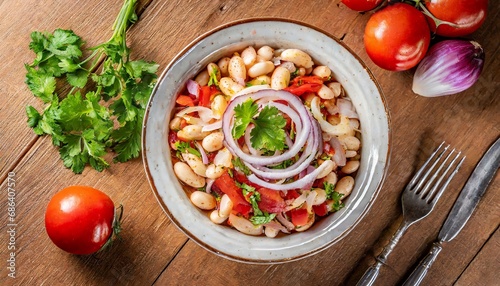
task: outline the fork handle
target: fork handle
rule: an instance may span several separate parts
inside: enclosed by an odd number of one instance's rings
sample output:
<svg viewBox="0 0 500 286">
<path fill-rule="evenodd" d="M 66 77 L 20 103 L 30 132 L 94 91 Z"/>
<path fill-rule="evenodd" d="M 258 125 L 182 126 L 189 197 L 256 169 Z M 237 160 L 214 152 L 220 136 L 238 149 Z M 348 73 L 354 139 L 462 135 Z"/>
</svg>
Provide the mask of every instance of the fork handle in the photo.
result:
<svg viewBox="0 0 500 286">
<path fill-rule="evenodd" d="M 422 282 L 428 271 L 436 259 L 438 255 L 442 249 L 442 246 L 440 242 L 435 242 L 432 247 L 430 251 L 414 270 L 407 279 L 403 285 L 404 286 L 418 286 Z"/>
<path fill-rule="evenodd" d="M 386 261 L 389 255 L 393 250 L 407 229 L 411 224 L 404 220 L 403 221 L 396 232 L 392 237 L 389 243 L 385 246 L 383 250 L 376 258 L 377 262 L 369 268 L 366 271 L 359 281 L 358 280 L 357 286 L 368 286 L 373 285 L 380 272 L 381 266 L 386 263 Z"/>
</svg>

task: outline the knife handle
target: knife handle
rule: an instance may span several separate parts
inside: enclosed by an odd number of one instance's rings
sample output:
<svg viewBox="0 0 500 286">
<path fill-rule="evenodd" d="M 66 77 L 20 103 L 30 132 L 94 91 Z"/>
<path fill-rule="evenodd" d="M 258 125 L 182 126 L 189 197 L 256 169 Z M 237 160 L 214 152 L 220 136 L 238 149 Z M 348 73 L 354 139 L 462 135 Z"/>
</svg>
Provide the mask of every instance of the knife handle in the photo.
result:
<svg viewBox="0 0 500 286">
<path fill-rule="evenodd" d="M 430 251 L 414 270 L 407 279 L 403 285 L 404 286 L 419 286 L 422 281 L 426 275 L 429 269 L 432 265 L 436 259 L 438 255 L 442 249 L 442 246 L 440 242 L 435 242 L 432 247 Z"/>
</svg>

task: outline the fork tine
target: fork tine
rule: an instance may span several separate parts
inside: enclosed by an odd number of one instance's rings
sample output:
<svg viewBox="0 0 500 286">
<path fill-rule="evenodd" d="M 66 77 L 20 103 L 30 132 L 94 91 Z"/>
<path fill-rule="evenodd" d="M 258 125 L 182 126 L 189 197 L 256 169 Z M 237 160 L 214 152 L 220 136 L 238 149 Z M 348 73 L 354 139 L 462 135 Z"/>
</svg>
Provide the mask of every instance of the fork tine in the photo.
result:
<svg viewBox="0 0 500 286">
<path fill-rule="evenodd" d="M 437 193 L 433 196 L 434 193 L 438 188 L 445 176 L 451 168 L 455 162 L 460 156 L 462 152 L 459 152 L 442 175 L 429 194 L 427 201 L 429 203 L 435 204 L 449 184 L 452 179 L 458 171 L 460 168 L 466 157 L 466 156 L 462 157 L 462 158 L 458 163 L 452 172 L 448 177 Z"/>
<path fill-rule="evenodd" d="M 431 155 L 417 172 L 410 182 L 409 185 L 411 190 L 418 190 L 429 175 L 434 168 L 437 163 L 449 147 L 449 145 L 445 147 L 443 151 L 442 148 L 445 142 L 443 141 L 440 145 Z M 434 163 L 432 165 L 428 170 L 427 168 L 427 164 L 428 166 L 430 162 L 434 160 L 435 159 Z M 415 185 L 418 181 L 418 183 L 415 187 Z M 436 155 L 438 156 L 435 160 Z M 437 155 L 438 153 L 440 151 L 439 155 Z M 425 172 L 425 174 L 421 173 Z"/>
<path fill-rule="evenodd" d="M 426 181 L 425 185 L 419 192 L 421 199 L 425 199 L 431 196 L 432 192 L 435 188 L 439 184 L 446 173 L 449 169 L 449 166 L 446 172 L 443 172 L 441 177 L 437 182 L 435 181 L 439 174 L 441 174 L 441 171 L 451 156 L 455 151 L 455 149 L 452 149 L 445 158 L 444 161 L 440 162 L 442 156 L 440 156 L 429 170 L 429 172 L 432 172 L 432 177 L 428 180 Z M 436 166 L 439 161 L 441 165 L 437 166 L 437 170 L 434 169 Z M 431 186 L 435 187 L 431 190 L 430 191 Z M 444 155 L 445 150 L 441 155 Z"/>
</svg>

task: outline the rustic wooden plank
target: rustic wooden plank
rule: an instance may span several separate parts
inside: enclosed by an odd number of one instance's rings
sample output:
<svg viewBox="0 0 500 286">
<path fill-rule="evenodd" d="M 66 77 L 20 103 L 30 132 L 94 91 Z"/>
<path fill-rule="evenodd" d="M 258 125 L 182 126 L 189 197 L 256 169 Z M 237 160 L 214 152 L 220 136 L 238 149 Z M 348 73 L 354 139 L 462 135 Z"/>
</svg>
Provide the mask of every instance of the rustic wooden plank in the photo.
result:
<svg viewBox="0 0 500 286">
<path fill-rule="evenodd" d="M 117 164 L 102 173 L 86 172 L 81 175 L 75 175 L 69 170 L 64 168 L 59 161 L 57 150 L 51 146 L 49 138 L 44 138 L 37 142 L 14 170 L 16 185 L 16 250 L 16 282 L 20 285 L 37 285 L 45 283 L 73 284 L 77 282 L 82 285 L 113 284 L 123 284 L 138 281 L 151 284 L 169 261 L 186 241 L 186 237 L 177 230 L 163 213 L 147 183 L 141 160 L 135 160 L 125 164 Z M 70 185 L 90 185 L 107 193 L 117 205 L 122 203 L 124 210 L 122 240 L 117 241 L 110 249 L 92 256 L 76 256 L 66 253 L 54 246 L 46 234 L 44 226 L 44 212 L 49 200 L 59 189 Z M 4 266 L 1 270 L 0 284 L 8 286 L 7 270 Z M 7 224 L 1 224 L 2 241 L 7 242 Z M 10 253 L 5 246 L 0 249 L 0 257 L 7 257 Z M 0 190 L 7 190 L 7 180 L 0 186 Z"/>
<path fill-rule="evenodd" d="M 455 285 L 459 286 L 480 285 L 493 285 L 498 284 L 498 272 L 500 268 L 500 258 L 496 255 L 491 255 L 500 253 L 500 231 L 498 228 L 497 230 L 484 246 L 478 254 L 462 274 L 456 282 Z"/>
</svg>

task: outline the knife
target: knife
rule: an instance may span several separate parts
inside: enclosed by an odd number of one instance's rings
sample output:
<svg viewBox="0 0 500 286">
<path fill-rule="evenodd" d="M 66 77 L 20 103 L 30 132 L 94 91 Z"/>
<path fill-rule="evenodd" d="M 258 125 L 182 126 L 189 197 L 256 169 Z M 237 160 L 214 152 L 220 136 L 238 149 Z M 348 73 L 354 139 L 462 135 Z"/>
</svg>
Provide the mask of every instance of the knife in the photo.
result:
<svg viewBox="0 0 500 286">
<path fill-rule="evenodd" d="M 488 186 L 495 175 L 500 165 L 500 137 L 496 141 L 483 156 L 466 183 L 449 214 L 438 235 L 438 240 L 434 242 L 430 251 L 411 274 L 403 285 L 406 286 L 415 286 L 420 284 L 442 249 L 442 243 L 450 241 L 455 238 L 465 225 L 484 194 Z"/>
</svg>

